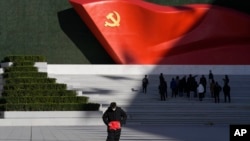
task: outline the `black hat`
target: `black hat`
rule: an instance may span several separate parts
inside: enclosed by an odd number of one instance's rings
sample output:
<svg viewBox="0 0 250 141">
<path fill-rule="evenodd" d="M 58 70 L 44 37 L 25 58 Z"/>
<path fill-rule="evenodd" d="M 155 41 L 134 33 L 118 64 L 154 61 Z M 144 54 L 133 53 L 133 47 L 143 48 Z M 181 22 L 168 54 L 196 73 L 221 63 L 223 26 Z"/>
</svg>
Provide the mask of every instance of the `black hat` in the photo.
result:
<svg viewBox="0 0 250 141">
<path fill-rule="evenodd" d="M 116 108 L 116 102 L 111 102 L 110 107 L 112 108 Z"/>
</svg>

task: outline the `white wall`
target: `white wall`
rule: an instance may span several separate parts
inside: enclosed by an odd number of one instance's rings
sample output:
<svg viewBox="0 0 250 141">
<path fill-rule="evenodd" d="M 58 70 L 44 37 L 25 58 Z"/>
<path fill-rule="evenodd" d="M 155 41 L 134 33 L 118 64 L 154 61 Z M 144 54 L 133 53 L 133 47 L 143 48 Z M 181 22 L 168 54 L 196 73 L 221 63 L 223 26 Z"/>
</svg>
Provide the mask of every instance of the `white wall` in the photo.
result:
<svg viewBox="0 0 250 141">
<path fill-rule="evenodd" d="M 152 74 L 158 74 L 162 73 L 167 74 L 208 74 L 211 69 L 214 74 L 221 75 L 227 74 L 230 75 L 249 75 L 250 73 L 250 65 L 52 65 L 48 64 L 47 68 L 47 72 L 50 74 L 111 74 L 115 75 L 126 74 L 131 75 Z"/>
</svg>

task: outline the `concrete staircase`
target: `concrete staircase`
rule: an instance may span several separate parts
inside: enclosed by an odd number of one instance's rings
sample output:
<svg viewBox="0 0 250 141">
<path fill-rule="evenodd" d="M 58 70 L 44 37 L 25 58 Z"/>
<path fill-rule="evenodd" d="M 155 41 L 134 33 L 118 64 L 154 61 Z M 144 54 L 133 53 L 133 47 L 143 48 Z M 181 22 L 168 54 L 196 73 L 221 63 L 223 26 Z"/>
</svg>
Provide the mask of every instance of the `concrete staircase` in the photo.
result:
<svg viewBox="0 0 250 141">
<path fill-rule="evenodd" d="M 78 91 L 78 96 L 88 96 L 91 102 L 96 102 L 102 104 L 101 110 L 104 111 L 108 106 L 110 102 L 114 101 L 128 113 L 128 119 L 127 124 L 164 125 L 212 125 L 245 124 L 250 124 L 250 84 L 249 86 L 250 79 L 250 75 L 229 75 L 231 90 L 231 103 L 224 103 L 224 97 L 222 91 L 220 95 L 221 103 L 214 103 L 214 100 L 210 96 L 209 86 L 207 86 L 207 93 L 205 99 L 201 103 L 197 98 L 191 97 L 189 100 L 184 94 L 184 97 L 171 98 L 170 93 L 169 84 L 172 77 L 176 77 L 176 75 L 165 75 L 168 85 L 168 97 L 166 101 L 160 101 L 158 90 L 159 79 L 158 75 L 149 75 L 149 85 L 147 94 L 141 93 L 141 81 L 144 75 L 90 75 L 92 74 L 84 75 L 79 75 L 53 74 L 49 74 L 49 77 L 57 78 L 57 82 L 61 83 L 65 83 L 68 85 L 68 89 L 72 89 Z M 223 83 L 223 75 L 215 75 L 215 79 L 221 86 Z M 195 80 L 199 80 L 200 76 Z"/>
</svg>

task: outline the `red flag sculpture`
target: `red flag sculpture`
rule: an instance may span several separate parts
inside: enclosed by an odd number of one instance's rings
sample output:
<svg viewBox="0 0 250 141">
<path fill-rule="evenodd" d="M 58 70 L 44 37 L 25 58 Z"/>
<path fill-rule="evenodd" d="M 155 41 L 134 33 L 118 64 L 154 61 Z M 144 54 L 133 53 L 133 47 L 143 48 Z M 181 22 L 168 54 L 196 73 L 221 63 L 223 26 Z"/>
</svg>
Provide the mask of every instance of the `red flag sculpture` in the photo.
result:
<svg viewBox="0 0 250 141">
<path fill-rule="evenodd" d="M 248 53 L 250 52 L 250 16 L 246 14 L 235 11 L 231 9 L 205 4 L 195 4 L 176 7 L 170 6 L 162 6 L 138 0 L 70 0 L 71 4 L 113 59 L 120 64 L 250 64 L 250 57 Z"/>
</svg>

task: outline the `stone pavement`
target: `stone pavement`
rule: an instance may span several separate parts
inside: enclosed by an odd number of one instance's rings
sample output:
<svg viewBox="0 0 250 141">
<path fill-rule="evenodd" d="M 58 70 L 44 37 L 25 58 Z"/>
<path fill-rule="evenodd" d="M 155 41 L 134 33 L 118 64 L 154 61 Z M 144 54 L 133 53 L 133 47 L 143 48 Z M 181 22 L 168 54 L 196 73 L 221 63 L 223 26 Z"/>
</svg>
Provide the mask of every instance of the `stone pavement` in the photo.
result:
<svg viewBox="0 0 250 141">
<path fill-rule="evenodd" d="M 127 125 L 123 127 L 120 141 L 229 141 L 229 126 L 182 126 L 170 125 L 166 126 L 156 125 Z M 32 127 L 28 126 L 0 126 L 0 141 L 105 141 L 106 135 L 106 126 L 36 126 Z"/>
</svg>

